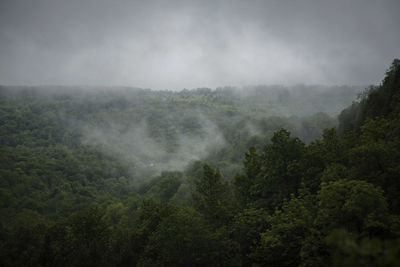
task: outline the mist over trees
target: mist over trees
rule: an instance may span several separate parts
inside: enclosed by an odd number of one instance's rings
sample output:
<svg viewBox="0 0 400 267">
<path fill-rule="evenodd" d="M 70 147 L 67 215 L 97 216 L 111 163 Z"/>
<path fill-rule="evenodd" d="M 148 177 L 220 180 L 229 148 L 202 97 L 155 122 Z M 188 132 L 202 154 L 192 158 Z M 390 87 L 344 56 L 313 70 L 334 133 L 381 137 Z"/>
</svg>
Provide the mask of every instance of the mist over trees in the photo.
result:
<svg viewBox="0 0 400 267">
<path fill-rule="evenodd" d="M 179 91 L 156 91 L 132 88 L 0 87 L 0 265 L 5 266 L 398 266 L 400 261 L 400 63 L 396 58 L 389 68 L 381 84 L 362 91 L 359 87 L 283 86 L 258 86 L 241 89 L 227 87 L 214 89 L 204 88 Z"/>
</svg>

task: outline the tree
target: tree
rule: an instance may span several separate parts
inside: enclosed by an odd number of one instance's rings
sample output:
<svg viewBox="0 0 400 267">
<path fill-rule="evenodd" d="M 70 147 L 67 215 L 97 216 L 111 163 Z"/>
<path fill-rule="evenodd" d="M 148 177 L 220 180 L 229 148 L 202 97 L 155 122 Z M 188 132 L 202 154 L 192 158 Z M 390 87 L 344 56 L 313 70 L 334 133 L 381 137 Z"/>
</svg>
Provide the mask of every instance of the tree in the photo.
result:
<svg viewBox="0 0 400 267">
<path fill-rule="evenodd" d="M 55 244 L 61 245 L 61 255 L 57 258 L 59 262 L 55 262 L 57 266 L 106 266 L 110 264 L 110 244 L 109 246 L 110 236 L 109 225 L 104 222 L 102 212 L 96 208 L 91 208 L 80 212 L 72 214 L 68 219 L 64 227 L 65 231 L 65 236 Z"/>
<path fill-rule="evenodd" d="M 375 238 L 364 237 L 360 239 L 358 236 L 350 233 L 342 229 L 333 231 L 326 239 L 326 242 L 329 247 L 330 253 L 331 254 L 330 265 L 335 267 L 372 266 L 388 266 L 392 267 L 399 266 L 400 262 L 400 239 L 390 240 L 382 240 Z"/>
<path fill-rule="evenodd" d="M 227 183 L 223 182 L 221 175 L 218 169 L 214 169 L 207 165 L 204 165 L 203 170 L 203 177 L 195 182 L 196 184 L 195 190 L 192 195 L 194 203 L 194 207 L 205 216 L 206 219 L 216 227 L 223 225 L 227 220 L 229 216 L 229 189 Z"/>
<path fill-rule="evenodd" d="M 244 174 L 237 174 L 234 179 L 234 191 L 235 199 L 241 208 L 245 208 L 248 204 L 252 202 L 257 198 L 252 194 L 251 189 L 258 181 L 257 178 L 260 172 L 262 166 L 262 162 L 260 157 L 254 147 L 250 147 L 248 151 L 247 151 L 245 155 L 245 159 L 243 163 L 244 167 Z"/>
<path fill-rule="evenodd" d="M 365 181 L 340 179 L 340 180 L 327 183 L 322 183 L 321 188 L 318 194 L 318 214 L 316 219 L 316 223 L 323 233 L 328 234 L 334 229 L 343 228 L 350 232 L 366 235 L 385 236 L 389 232 L 388 222 L 389 218 L 388 207 L 386 200 L 383 194 L 383 190 Z"/>
<path fill-rule="evenodd" d="M 265 231 L 271 225 L 267 219 L 269 215 L 267 211 L 263 209 L 250 208 L 246 208 L 235 214 L 232 224 L 230 228 L 232 240 L 236 242 L 239 248 L 240 256 L 240 261 L 243 266 L 252 266 L 252 264 L 256 262 L 254 258 L 249 257 L 254 248 L 258 246 L 261 238 L 260 233 L 266 232 Z"/>
<path fill-rule="evenodd" d="M 307 191 L 303 190 L 300 197 L 291 196 L 290 200 L 285 200 L 281 209 L 277 209 L 273 215 L 267 217 L 267 221 L 270 225 L 269 229 L 260 234 L 261 239 L 259 244 L 250 256 L 259 264 L 263 266 L 299 266 L 301 262 L 301 252 L 304 241 L 308 239 L 313 229 L 314 216 L 315 210 L 313 206 L 313 197 Z"/>
<path fill-rule="evenodd" d="M 281 206 L 282 202 L 285 198 L 289 198 L 291 194 L 296 194 L 301 182 L 302 172 L 300 163 L 304 154 L 305 145 L 299 138 L 291 138 L 290 133 L 286 130 L 282 129 L 274 133 L 271 139 L 271 144 L 267 144 L 261 157 L 262 161 L 261 171 L 259 175 L 258 183 L 253 186 L 252 190 L 258 197 L 261 200 L 260 205 L 266 207 L 269 211 L 273 211 L 277 207 Z"/>
<path fill-rule="evenodd" d="M 137 266 L 235 266 L 234 256 L 230 254 L 230 241 L 214 233 L 201 214 L 191 207 L 183 207 L 175 210 L 170 214 L 162 219 L 154 231 L 150 235 L 146 245 Z"/>
</svg>

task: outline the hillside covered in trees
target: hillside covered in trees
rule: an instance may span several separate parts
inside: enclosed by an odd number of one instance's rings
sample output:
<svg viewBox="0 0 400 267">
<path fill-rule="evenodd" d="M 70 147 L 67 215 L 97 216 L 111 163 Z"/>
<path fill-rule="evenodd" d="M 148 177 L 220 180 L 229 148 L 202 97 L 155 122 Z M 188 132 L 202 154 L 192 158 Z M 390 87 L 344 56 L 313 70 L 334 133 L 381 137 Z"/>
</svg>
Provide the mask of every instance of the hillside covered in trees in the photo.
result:
<svg viewBox="0 0 400 267">
<path fill-rule="evenodd" d="M 5 266 L 399 266 L 400 257 L 400 60 L 394 60 L 381 84 L 367 89 L 354 101 L 361 88 L 351 87 L 252 87 L 241 90 L 230 88 L 186 90 L 176 92 L 123 88 L 56 88 L 0 87 L 0 265 Z"/>
</svg>

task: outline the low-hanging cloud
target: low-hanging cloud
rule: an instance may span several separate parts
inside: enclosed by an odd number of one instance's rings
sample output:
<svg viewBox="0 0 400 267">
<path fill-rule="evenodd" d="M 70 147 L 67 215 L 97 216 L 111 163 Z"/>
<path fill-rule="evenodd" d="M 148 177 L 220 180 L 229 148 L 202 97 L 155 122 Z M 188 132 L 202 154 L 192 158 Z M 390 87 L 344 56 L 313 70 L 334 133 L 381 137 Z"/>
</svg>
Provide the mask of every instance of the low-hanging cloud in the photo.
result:
<svg viewBox="0 0 400 267">
<path fill-rule="evenodd" d="M 311 0 L 291 1 L 137 1 L 117 0 L 51 1 L 3 0 L 0 6 L 0 84 L 113 85 L 126 85 L 158 89 L 179 89 L 205 86 L 212 87 L 230 85 L 315 83 L 330 84 L 362 84 L 377 83 L 392 59 L 400 54 L 399 16 L 400 2 L 396 0 L 315 1 Z"/>
<path fill-rule="evenodd" d="M 225 145 L 225 140 L 217 125 L 199 113 L 197 116 L 192 118 L 199 126 L 197 134 L 189 133 L 185 133 L 177 131 L 174 135 L 174 140 L 167 140 L 168 137 L 164 136 L 160 138 L 156 138 L 152 135 L 146 119 L 132 125 L 127 124 L 127 122 L 119 122 L 112 118 L 105 119 L 98 125 L 82 126 L 83 140 L 84 144 L 95 147 L 105 153 L 119 158 L 127 163 L 131 166 L 132 176 L 142 179 L 156 175 L 163 171 L 172 170 L 177 170 L 182 171 L 192 162 L 204 158 L 210 154 L 219 150 Z M 176 147 L 172 150 L 167 147 L 172 144 Z"/>
</svg>

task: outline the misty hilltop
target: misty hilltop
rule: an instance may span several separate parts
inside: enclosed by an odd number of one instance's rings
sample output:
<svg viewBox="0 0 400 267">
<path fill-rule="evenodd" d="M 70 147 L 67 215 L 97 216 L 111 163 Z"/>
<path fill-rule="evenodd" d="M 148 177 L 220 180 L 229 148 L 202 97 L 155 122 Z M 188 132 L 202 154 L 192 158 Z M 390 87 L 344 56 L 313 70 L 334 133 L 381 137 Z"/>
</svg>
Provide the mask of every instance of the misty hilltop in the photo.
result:
<svg viewBox="0 0 400 267">
<path fill-rule="evenodd" d="M 320 136 L 324 128 L 337 126 L 335 116 L 355 99 L 361 88 L 344 86 L 339 87 L 313 86 L 300 85 L 295 87 L 273 86 L 261 86 L 242 88 L 227 87 L 214 89 L 202 88 L 177 92 L 171 91 L 155 91 L 136 88 L 120 88 L 95 87 L 89 88 L 49 86 L 45 87 L 0 87 L 0 94 L 10 120 L 15 123 L 3 125 L 5 133 L 3 144 L 8 145 L 12 144 L 13 135 L 8 134 L 21 124 L 26 128 L 23 139 L 27 140 L 28 136 L 37 142 L 38 133 L 43 142 L 53 144 L 60 142 L 69 146 L 84 145 L 122 159 L 129 164 L 139 180 L 166 170 L 183 170 L 192 162 L 202 159 L 232 145 L 237 145 L 237 141 L 249 139 L 252 135 L 271 136 L 273 132 L 281 128 L 286 128 L 305 141 L 310 141 Z M 244 154 L 242 148 L 237 154 Z"/>
<path fill-rule="evenodd" d="M 143 267 L 268 266 L 309 267 L 400 266 L 400 59 L 400 0 L 247 0 L 0 0 L 0 266 L 9 267 Z"/>
<path fill-rule="evenodd" d="M 354 266 L 361 265 L 397 266 L 399 262 L 400 170 L 400 61 L 396 59 L 387 71 L 382 83 L 360 91 L 358 87 L 284 86 L 260 86 L 248 88 L 202 88 L 177 92 L 147 90 L 135 88 L 20 87 L 0 86 L 0 265 L 5 266 L 323 266 Z"/>
</svg>

